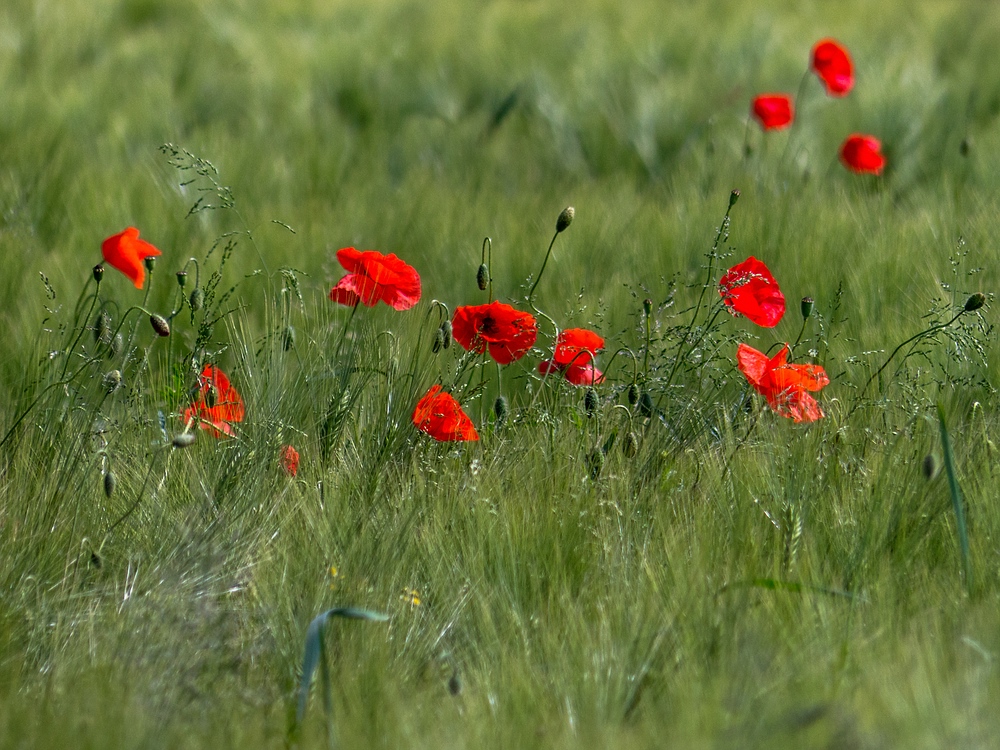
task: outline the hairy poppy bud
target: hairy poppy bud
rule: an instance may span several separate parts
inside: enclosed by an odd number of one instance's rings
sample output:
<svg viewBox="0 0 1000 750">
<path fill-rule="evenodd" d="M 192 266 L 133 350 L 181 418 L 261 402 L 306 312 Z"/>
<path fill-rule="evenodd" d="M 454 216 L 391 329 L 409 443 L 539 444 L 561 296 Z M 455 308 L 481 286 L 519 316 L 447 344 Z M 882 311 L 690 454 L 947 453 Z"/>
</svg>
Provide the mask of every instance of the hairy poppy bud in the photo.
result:
<svg viewBox="0 0 1000 750">
<path fill-rule="evenodd" d="M 638 439 L 636 435 L 633 431 L 629 431 L 626 435 L 622 447 L 623 452 L 626 457 L 632 458 L 637 454 L 639 446 Z"/>
<path fill-rule="evenodd" d="M 477 285 L 480 290 L 486 290 L 489 282 L 489 270 L 487 265 L 484 263 L 479 266 L 477 273 Z"/>
<path fill-rule="evenodd" d="M 604 466 L 605 458 L 604 454 L 599 447 L 588 454 L 586 461 L 590 477 L 594 482 L 598 479 Z"/>
<path fill-rule="evenodd" d="M 173 447 L 179 449 L 188 447 L 195 442 L 195 434 L 190 432 L 184 432 L 174 436 L 172 443 Z"/>
<path fill-rule="evenodd" d="M 177 271 L 176 274 L 178 286 L 183 289 L 185 287 L 187 278 L 187 272 L 183 271 Z"/>
<path fill-rule="evenodd" d="M 493 409 L 497 427 L 498 426 L 502 426 L 505 422 L 508 415 L 509 407 L 508 401 L 505 396 L 501 395 L 497 397 L 494 403 Z"/>
<path fill-rule="evenodd" d="M 116 485 L 116 478 L 109 468 L 104 475 L 103 482 L 104 492 L 107 498 L 111 498 L 114 492 Z"/>
<path fill-rule="evenodd" d="M 152 273 L 155 267 L 156 260 L 156 256 L 150 255 L 143 258 L 143 262 L 146 269 L 149 273 Z"/>
<path fill-rule="evenodd" d="M 983 307 L 986 301 L 985 294 L 978 292 L 969 297 L 966 302 L 964 308 L 964 312 L 971 312 L 979 309 Z"/>
<path fill-rule="evenodd" d="M 595 389 L 589 386 L 585 391 L 584 406 L 588 418 L 593 417 L 599 405 L 599 400 L 598 395 Z"/>
<path fill-rule="evenodd" d="M 158 314 L 152 314 L 150 317 L 150 322 L 152 327 L 157 334 L 162 337 L 166 337 L 170 335 L 170 327 L 168 321 L 162 316 Z"/>
<path fill-rule="evenodd" d="M 92 271 L 95 281 L 99 284 L 103 277 L 104 271 L 104 267 L 102 264 L 98 264 L 93 267 Z"/>
<path fill-rule="evenodd" d="M 638 403 L 640 395 L 639 387 L 635 382 L 629 385 L 627 392 L 627 398 L 628 402 L 631 406 L 635 406 Z"/>
<path fill-rule="evenodd" d="M 814 302 L 813 298 L 807 296 L 802 298 L 801 303 L 801 313 L 804 320 L 810 318 L 812 314 L 814 306 Z"/>
<path fill-rule="evenodd" d="M 103 378 L 103 384 L 106 390 L 109 394 L 117 390 L 120 386 L 122 382 L 122 374 L 120 370 L 114 369 L 105 374 Z"/>
<path fill-rule="evenodd" d="M 110 343 L 111 337 L 111 317 L 105 310 L 98 314 L 94 324 L 94 338 L 96 343 Z"/>
<path fill-rule="evenodd" d="M 438 328 L 435 332 L 434 339 L 432 345 L 432 353 L 437 354 L 444 346 L 444 337 L 442 329 Z"/>
<path fill-rule="evenodd" d="M 453 328 L 451 320 L 446 320 L 440 325 L 440 330 L 443 336 L 443 348 L 446 349 L 450 347 L 453 336 Z"/>
<path fill-rule="evenodd" d="M 204 301 L 204 292 L 199 288 L 195 288 L 192 292 L 189 298 L 190 305 L 193 311 L 198 311 L 203 307 Z"/>
<path fill-rule="evenodd" d="M 939 465 L 937 457 L 932 453 L 926 455 L 922 462 L 921 470 L 924 477 L 929 481 L 933 480 L 937 475 L 939 471 Z"/>
<path fill-rule="evenodd" d="M 643 308 L 644 314 L 648 317 L 651 315 L 653 304 L 652 300 L 648 298 L 643 300 Z"/>
<path fill-rule="evenodd" d="M 569 227 L 575 216 L 575 209 L 571 206 L 564 208 L 557 218 L 556 232 L 560 233 Z"/>
<path fill-rule="evenodd" d="M 738 200 L 740 196 L 740 189 L 732 189 L 729 200 L 729 207 L 731 208 L 735 205 Z"/>
<path fill-rule="evenodd" d="M 653 415 L 653 404 L 652 399 L 649 393 L 644 391 L 639 400 L 639 412 L 642 417 L 647 418 L 651 418 Z"/>
<path fill-rule="evenodd" d="M 124 345 L 123 337 L 121 333 L 117 333 L 111 340 L 110 345 L 110 351 L 113 357 L 121 353 Z"/>
</svg>

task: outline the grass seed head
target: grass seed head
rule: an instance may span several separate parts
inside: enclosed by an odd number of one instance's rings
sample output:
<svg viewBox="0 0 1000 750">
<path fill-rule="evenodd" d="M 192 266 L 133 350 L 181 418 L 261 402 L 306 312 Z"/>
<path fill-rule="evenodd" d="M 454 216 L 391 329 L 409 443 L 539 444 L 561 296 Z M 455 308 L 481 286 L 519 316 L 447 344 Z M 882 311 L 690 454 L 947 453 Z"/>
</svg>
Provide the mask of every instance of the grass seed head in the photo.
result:
<svg viewBox="0 0 1000 750">
<path fill-rule="evenodd" d="M 294 348 L 296 333 L 294 327 L 290 325 L 287 325 L 283 332 L 282 339 L 282 345 L 283 351 L 289 351 Z"/>
</svg>

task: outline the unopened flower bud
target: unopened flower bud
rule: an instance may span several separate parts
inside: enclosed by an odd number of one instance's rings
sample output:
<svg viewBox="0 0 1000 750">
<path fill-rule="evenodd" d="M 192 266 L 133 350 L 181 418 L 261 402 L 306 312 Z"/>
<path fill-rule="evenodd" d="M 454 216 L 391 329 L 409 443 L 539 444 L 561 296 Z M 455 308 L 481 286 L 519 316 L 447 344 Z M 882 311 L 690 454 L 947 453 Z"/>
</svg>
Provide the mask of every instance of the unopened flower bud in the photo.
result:
<svg viewBox="0 0 1000 750">
<path fill-rule="evenodd" d="M 107 498 L 111 498 L 114 492 L 116 485 L 116 480 L 115 476 L 109 468 L 105 473 L 103 479 L 104 492 Z"/>
<path fill-rule="evenodd" d="M 631 406 L 635 406 L 639 402 L 640 393 L 639 386 L 635 383 L 631 383 L 627 390 L 627 398 L 628 402 Z"/>
<path fill-rule="evenodd" d="M 284 330 L 282 338 L 282 343 L 283 351 L 290 351 L 293 347 L 294 349 L 296 334 L 294 327 L 289 324 Z"/>
<path fill-rule="evenodd" d="M 556 232 L 560 233 L 569 227 L 575 216 L 575 209 L 571 206 L 564 208 L 557 218 Z"/>
<path fill-rule="evenodd" d="M 729 200 L 729 207 L 731 208 L 735 205 L 738 200 L 740 196 L 740 189 L 732 189 Z"/>
<path fill-rule="evenodd" d="M 595 389 L 591 387 L 588 387 L 585 392 L 584 405 L 585 411 L 588 418 L 593 417 L 599 405 L 599 400 L 598 395 Z"/>
<path fill-rule="evenodd" d="M 434 339 L 432 345 L 432 353 L 436 354 L 443 349 L 444 345 L 444 337 L 442 329 L 439 327 L 435 332 Z"/>
<path fill-rule="evenodd" d="M 983 307 L 986 301 L 985 293 L 977 292 L 970 296 L 967 300 L 964 307 L 964 312 L 971 312 L 979 309 Z"/>
<path fill-rule="evenodd" d="M 594 482 L 598 479 L 604 466 L 605 458 L 604 454 L 600 448 L 596 448 L 587 455 L 587 465 L 590 477 Z"/>
<path fill-rule="evenodd" d="M 801 303 L 801 313 L 804 321 L 812 316 L 814 306 L 814 302 L 813 298 L 807 296 L 802 298 Z"/>
<path fill-rule="evenodd" d="M 104 272 L 104 268 L 103 264 L 98 264 L 93 267 L 92 271 L 95 281 L 99 284 L 102 280 Z"/>
<path fill-rule="evenodd" d="M 967 157 L 970 151 L 971 143 L 969 138 L 965 136 L 962 140 L 959 145 L 959 152 L 962 157 Z"/>
<path fill-rule="evenodd" d="M 653 415 L 653 404 L 652 399 L 649 393 L 644 391 L 639 400 L 639 414 L 644 418 L 651 418 Z"/>
<path fill-rule="evenodd" d="M 168 321 L 162 316 L 158 314 L 152 314 L 150 317 L 150 322 L 153 329 L 159 336 L 166 337 L 170 335 L 170 327 Z"/>
<path fill-rule="evenodd" d="M 443 345 L 444 349 L 448 349 L 450 347 L 453 336 L 453 328 L 451 320 L 446 320 L 441 323 L 440 330 L 443 336 Z"/>
<path fill-rule="evenodd" d="M 111 318 L 108 312 L 102 310 L 95 319 L 94 328 L 94 338 L 96 343 L 109 343 L 111 339 Z"/>
<path fill-rule="evenodd" d="M 649 298 L 643 299 L 643 309 L 644 313 L 648 318 L 651 314 L 653 305 L 653 301 Z"/>
<path fill-rule="evenodd" d="M 191 432 L 184 432 L 174 436 L 172 443 L 173 447 L 179 449 L 188 447 L 195 442 L 195 434 Z"/>
<path fill-rule="evenodd" d="M 509 409 L 508 401 L 505 396 L 501 395 L 495 400 L 493 408 L 496 424 L 498 427 L 504 424 L 508 415 Z"/>
<path fill-rule="evenodd" d="M 199 288 L 195 288 L 192 292 L 189 298 L 190 305 L 193 311 L 197 312 L 203 307 L 204 301 L 204 292 Z"/>
<path fill-rule="evenodd" d="M 489 270 L 487 265 L 484 263 L 479 266 L 477 273 L 477 285 L 480 290 L 486 290 L 489 282 Z"/>
<path fill-rule="evenodd" d="M 122 352 L 124 345 L 123 337 L 121 333 L 117 333 L 111 340 L 110 345 L 110 352 L 112 356 L 117 356 Z"/>
<path fill-rule="evenodd" d="M 122 382 L 122 374 L 120 370 L 115 369 L 106 373 L 103 378 L 103 384 L 106 390 L 109 394 L 117 390 L 120 386 Z"/>
<path fill-rule="evenodd" d="M 629 431 L 626 435 L 622 447 L 624 455 L 629 458 L 633 458 L 637 454 L 639 446 L 638 439 L 634 431 Z"/>
<path fill-rule="evenodd" d="M 922 461 L 921 471 L 926 480 L 930 481 L 936 478 L 940 468 L 937 457 L 932 453 L 928 453 Z"/>
<path fill-rule="evenodd" d="M 156 256 L 146 256 L 143 260 L 146 269 L 149 273 L 153 273 L 155 267 L 156 261 Z"/>
<path fill-rule="evenodd" d="M 187 271 L 177 271 L 176 274 L 178 286 L 183 289 L 185 287 L 187 278 Z"/>
</svg>

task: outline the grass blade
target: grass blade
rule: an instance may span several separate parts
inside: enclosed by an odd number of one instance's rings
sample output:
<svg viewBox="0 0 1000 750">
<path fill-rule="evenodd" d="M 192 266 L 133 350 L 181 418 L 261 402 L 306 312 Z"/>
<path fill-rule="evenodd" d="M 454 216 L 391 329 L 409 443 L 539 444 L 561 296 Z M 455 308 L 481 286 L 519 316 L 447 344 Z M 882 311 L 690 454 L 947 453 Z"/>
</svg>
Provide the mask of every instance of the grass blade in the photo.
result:
<svg viewBox="0 0 1000 750">
<path fill-rule="evenodd" d="M 964 502 L 956 475 L 954 459 L 948 430 L 946 425 L 943 406 L 939 402 L 937 408 L 939 419 L 945 465 L 956 521 L 956 527 L 961 555 L 963 575 L 967 592 L 971 594 L 973 583 L 968 535 L 965 513 Z"/>
</svg>

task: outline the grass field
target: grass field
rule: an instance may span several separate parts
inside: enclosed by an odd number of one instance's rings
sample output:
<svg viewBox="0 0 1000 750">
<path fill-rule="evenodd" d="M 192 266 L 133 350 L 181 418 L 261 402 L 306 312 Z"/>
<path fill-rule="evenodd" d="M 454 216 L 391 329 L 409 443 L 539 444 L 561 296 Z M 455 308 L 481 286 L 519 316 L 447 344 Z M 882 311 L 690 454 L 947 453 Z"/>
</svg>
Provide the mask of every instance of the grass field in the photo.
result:
<svg viewBox="0 0 1000 750">
<path fill-rule="evenodd" d="M 1000 184 L 1000 19 L 988 2 L 743 3 L 483 2 L 96 0 L 66 3 L 8 0 L 0 10 L 0 441 L 0 747 L 547 747 L 992 748 L 1000 731 L 1000 508 L 996 507 L 998 357 L 994 324 Z M 460 306 L 488 303 L 475 278 L 489 236 L 493 298 L 537 314 L 538 340 L 525 357 L 501 367 L 458 346 L 432 350 L 439 326 Z M 826 416 L 800 425 L 772 410 L 736 366 L 740 342 L 774 354 L 788 341 L 795 363 L 822 365 L 831 383 L 815 395 Z M 410 310 L 334 304 L 327 296 L 344 273 L 335 251 L 350 246 L 396 254 L 421 274 L 422 300 Z M 767 263 L 788 302 L 785 317 L 771 330 L 727 312 L 716 289 L 725 270 L 752 255 Z M 538 372 L 562 329 L 588 328 L 606 339 L 596 363 L 606 378 L 589 389 Z M 184 422 L 208 363 L 226 372 L 246 407 L 229 438 Z M 478 430 L 477 442 L 437 442 L 414 428 L 414 406 L 434 383 L 453 393 Z M 103 240 L 130 225 L 162 251 L 141 292 L 113 266 L 93 280 Z M 387 622 L 331 619 L 303 722 L 295 721 L 309 623 L 334 606 L 387 614 Z M 857 80 L 848 97 L 830 98 L 808 68 L 813 43 L 833 36 L 850 48 Z M 837 161 L 841 141 L 853 131 L 880 137 L 888 163 L 881 176 L 853 174 Z M 797 96 L 793 127 L 766 133 L 747 117 L 753 96 L 775 91 Z M 294 477 L 280 467 L 287 444 L 302 456 Z M 576 213 L 546 254 L 562 209 Z M 150 313 L 170 319 L 168 338 L 151 330 Z M 971 294 L 982 292 L 986 305 L 964 312 Z M 799 312 L 804 296 L 816 300 L 808 321 Z"/>
</svg>

